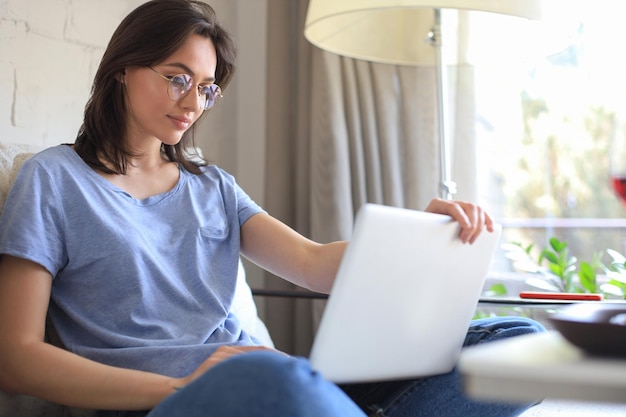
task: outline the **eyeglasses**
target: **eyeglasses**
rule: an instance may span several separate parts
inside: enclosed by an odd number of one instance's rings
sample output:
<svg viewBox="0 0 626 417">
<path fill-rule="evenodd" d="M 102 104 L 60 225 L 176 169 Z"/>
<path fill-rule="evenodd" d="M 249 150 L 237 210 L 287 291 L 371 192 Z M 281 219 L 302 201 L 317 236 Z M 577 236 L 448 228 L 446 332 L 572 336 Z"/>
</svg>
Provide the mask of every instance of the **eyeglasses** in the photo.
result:
<svg viewBox="0 0 626 417">
<path fill-rule="evenodd" d="M 170 99 L 177 101 L 186 96 L 191 91 L 195 84 L 193 78 L 186 74 L 181 74 L 170 76 L 165 75 L 159 72 L 152 67 L 148 67 L 161 77 L 169 82 L 167 92 Z M 216 84 L 204 85 L 197 84 L 198 89 L 202 103 L 203 110 L 207 110 L 213 107 L 215 104 L 222 96 L 221 88 Z"/>
</svg>

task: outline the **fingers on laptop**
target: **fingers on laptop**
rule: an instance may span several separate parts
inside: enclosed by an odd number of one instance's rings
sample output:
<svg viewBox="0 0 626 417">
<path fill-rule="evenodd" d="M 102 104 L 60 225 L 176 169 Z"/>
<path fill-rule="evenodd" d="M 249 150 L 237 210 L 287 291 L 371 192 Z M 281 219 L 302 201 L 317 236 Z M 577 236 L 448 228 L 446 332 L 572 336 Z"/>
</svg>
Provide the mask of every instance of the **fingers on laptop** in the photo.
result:
<svg viewBox="0 0 626 417">
<path fill-rule="evenodd" d="M 479 206 L 472 203 L 460 201 L 452 201 L 440 199 L 433 199 L 425 211 L 441 214 L 449 215 L 459 223 L 461 230 L 459 237 L 463 243 L 473 243 L 485 227 L 491 233 L 493 230 L 493 221 L 487 212 Z"/>
</svg>

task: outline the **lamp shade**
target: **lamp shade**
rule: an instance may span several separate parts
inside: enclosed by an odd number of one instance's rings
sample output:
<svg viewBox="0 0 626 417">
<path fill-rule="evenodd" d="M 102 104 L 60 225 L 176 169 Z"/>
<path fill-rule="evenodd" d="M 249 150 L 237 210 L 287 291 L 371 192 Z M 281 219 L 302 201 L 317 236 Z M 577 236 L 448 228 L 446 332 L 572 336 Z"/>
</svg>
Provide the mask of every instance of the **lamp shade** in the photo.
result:
<svg viewBox="0 0 626 417">
<path fill-rule="evenodd" d="M 340 55 L 377 62 L 406 65 L 427 65 L 432 63 L 432 53 L 428 44 L 417 41 L 425 38 L 424 28 L 432 27 L 433 9 L 450 9 L 479 11 L 538 20 L 545 18 L 541 0 L 346 0 L 310 0 L 304 31 L 305 37 L 313 44 L 321 48 Z"/>
</svg>

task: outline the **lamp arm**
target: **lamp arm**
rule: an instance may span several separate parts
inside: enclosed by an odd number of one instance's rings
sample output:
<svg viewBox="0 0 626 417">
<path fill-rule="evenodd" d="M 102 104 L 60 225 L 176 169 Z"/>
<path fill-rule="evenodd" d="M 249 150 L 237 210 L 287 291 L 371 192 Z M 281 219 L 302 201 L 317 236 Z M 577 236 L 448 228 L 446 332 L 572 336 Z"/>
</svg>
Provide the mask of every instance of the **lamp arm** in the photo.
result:
<svg viewBox="0 0 626 417">
<path fill-rule="evenodd" d="M 448 122 L 449 113 L 448 98 L 448 89 L 447 72 L 443 57 L 443 48 L 441 28 L 441 9 L 436 8 L 434 11 L 434 24 L 428 36 L 428 40 L 435 51 L 436 59 L 437 95 L 437 117 L 440 163 L 440 195 L 442 199 L 451 200 L 457 191 L 456 184 L 452 179 L 451 168 L 451 145 Z"/>
</svg>

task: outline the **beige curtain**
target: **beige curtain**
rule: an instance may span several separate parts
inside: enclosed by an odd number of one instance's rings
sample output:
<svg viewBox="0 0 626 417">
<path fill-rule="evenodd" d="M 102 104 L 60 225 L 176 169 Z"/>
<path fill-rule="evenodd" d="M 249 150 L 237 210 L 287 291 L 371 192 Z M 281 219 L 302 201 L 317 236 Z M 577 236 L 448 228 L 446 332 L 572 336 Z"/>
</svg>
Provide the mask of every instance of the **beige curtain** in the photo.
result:
<svg viewBox="0 0 626 417">
<path fill-rule="evenodd" d="M 345 58 L 316 49 L 306 42 L 302 33 L 307 0 L 272 0 L 269 4 L 268 63 L 268 121 L 266 207 L 274 215 L 304 234 L 320 242 L 350 238 L 354 216 L 359 207 L 368 202 L 422 210 L 430 200 L 438 195 L 439 156 L 436 136 L 435 71 L 434 67 L 414 67 L 377 64 Z M 459 145 L 455 145 L 454 174 L 460 189 L 459 199 L 475 199 L 474 177 L 475 167 L 473 132 L 474 118 L 471 68 L 461 65 L 449 69 L 452 102 L 450 107 L 455 121 L 452 128 Z M 273 299 L 266 302 L 266 322 L 278 348 L 294 354 L 308 354 L 322 305 L 305 300 Z M 268 275 L 265 287 L 282 289 L 289 285 Z"/>
<path fill-rule="evenodd" d="M 312 49 L 303 37 L 302 31 L 308 0 L 273 0 L 268 2 L 268 76 L 266 174 L 266 184 L 265 207 L 270 213 L 306 236 L 311 236 L 309 192 L 309 140 L 308 136 L 310 80 L 310 54 Z M 265 321 L 277 348 L 289 353 L 307 355 L 312 338 L 312 305 L 311 301 L 280 298 L 270 298 L 265 301 Z M 266 274 L 265 288 L 278 289 L 293 289 L 288 283 Z"/>
</svg>

